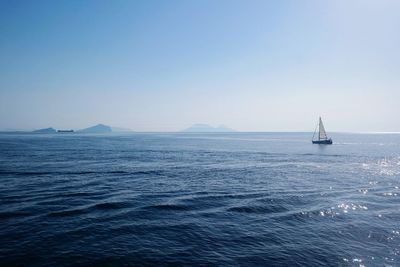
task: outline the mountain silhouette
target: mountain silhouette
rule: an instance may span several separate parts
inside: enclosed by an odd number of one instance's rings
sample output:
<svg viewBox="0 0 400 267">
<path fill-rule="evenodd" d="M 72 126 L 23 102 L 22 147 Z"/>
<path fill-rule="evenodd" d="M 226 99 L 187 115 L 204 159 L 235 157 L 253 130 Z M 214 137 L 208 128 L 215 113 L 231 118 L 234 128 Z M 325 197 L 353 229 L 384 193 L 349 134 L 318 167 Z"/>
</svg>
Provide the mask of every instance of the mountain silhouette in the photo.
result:
<svg viewBox="0 0 400 267">
<path fill-rule="evenodd" d="M 100 124 L 87 128 L 77 131 L 80 133 L 110 133 L 112 132 L 112 128 L 109 126 L 103 124 Z"/>
<path fill-rule="evenodd" d="M 57 131 L 53 128 L 49 127 L 51 128 L 45 128 L 32 131 L 32 133 L 43 133 L 47 134 L 56 133 Z"/>
<path fill-rule="evenodd" d="M 234 132 L 234 130 L 227 127 L 223 125 L 221 125 L 217 127 L 213 127 L 207 124 L 195 124 L 190 127 L 186 129 L 183 130 L 183 132 Z"/>
</svg>

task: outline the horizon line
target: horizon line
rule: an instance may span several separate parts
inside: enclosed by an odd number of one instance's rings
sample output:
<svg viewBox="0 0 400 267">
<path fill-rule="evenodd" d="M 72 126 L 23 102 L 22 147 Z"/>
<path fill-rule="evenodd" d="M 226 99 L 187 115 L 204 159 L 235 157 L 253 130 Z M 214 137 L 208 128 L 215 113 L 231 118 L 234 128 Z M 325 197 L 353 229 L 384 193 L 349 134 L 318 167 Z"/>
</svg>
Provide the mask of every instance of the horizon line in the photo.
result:
<svg viewBox="0 0 400 267">
<path fill-rule="evenodd" d="M 225 134 L 246 133 L 312 133 L 315 131 L 308 131 L 288 130 L 284 131 L 280 130 L 253 131 L 241 131 L 237 130 L 231 131 L 197 131 L 189 132 L 184 130 L 170 131 L 142 131 L 132 130 L 126 127 L 126 131 L 113 131 L 109 133 L 83 133 L 78 130 L 74 130 L 73 134 L 115 134 L 143 133 L 171 133 L 194 134 L 205 134 L 209 133 L 220 134 Z M 340 134 L 400 134 L 400 131 L 330 131 L 327 133 Z M 4 129 L 0 129 L 0 133 L 34 133 L 33 130 L 20 130 L 14 129 L 10 130 Z M 61 132 L 56 134 L 62 134 Z M 47 128 L 52 128 L 51 126 Z M 39 132 L 35 134 L 40 134 Z M 120 127 L 115 127 L 118 128 Z"/>
</svg>

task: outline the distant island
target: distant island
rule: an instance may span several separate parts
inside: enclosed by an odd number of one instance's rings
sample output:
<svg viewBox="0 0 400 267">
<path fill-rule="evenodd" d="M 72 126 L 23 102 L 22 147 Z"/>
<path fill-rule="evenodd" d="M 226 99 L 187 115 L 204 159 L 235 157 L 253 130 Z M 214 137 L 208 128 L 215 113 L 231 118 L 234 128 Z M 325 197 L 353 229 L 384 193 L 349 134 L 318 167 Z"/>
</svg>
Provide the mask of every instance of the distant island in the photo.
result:
<svg viewBox="0 0 400 267">
<path fill-rule="evenodd" d="M 234 132 L 236 131 L 223 125 L 217 126 L 219 127 L 214 127 L 207 124 L 195 124 L 190 127 L 186 129 L 185 129 L 181 132 L 193 132 L 191 133 L 200 132 Z"/>
<path fill-rule="evenodd" d="M 32 133 L 45 134 L 50 134 L 58 132 L 53 128 L 49 127 L 51 128 L 48 128 L 40 129 L 32 131 Z"/>
<path fill-rule="evenodd" d="M 79 130 L 78 133 L 110 133 L 112 132 L 112 128 L 109 126 L 103 124 L 99 124 L 85 129 Z"/>
</svg>

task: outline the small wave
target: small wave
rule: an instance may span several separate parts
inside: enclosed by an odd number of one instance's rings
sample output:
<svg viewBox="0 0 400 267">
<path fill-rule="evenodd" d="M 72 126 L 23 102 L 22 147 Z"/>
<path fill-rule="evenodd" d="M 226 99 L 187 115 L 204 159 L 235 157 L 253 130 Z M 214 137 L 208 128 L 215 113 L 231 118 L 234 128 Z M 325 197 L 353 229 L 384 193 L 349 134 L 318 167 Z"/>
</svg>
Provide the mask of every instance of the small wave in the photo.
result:
<svg viewBox="0 0 400 267">
<path fill-rule="evenodd" d="M 80 197 L 91 196 L 95 194 L 96 193 L 84 192 L 72 192 L 70 193 L 63 193 L 58 196 L 63 197 Z"/>
<path fill-rule="evenodd" d="M 105 173 L 116 174 L 125 174 L 129 172 L 123 171 L 109 171 Z"/>
<path fill-rule="evenodd" d="M 253 199 L 259 197 L 265 197 L 266 194 L 265 193 L 255 192 L 250 192 L 250 193 L 230 194 L 225 193 L 221 194 L 204 194 L 193 198 L 194 200 L 203 201 L 211 201 L 229 199 Z"/>
<path fill-rule="evenodd" d="M 271 206 L 242 206 L 232 207 L 227 210 L 230 212 L 250 213 L 260 214 L 269 213 L 278 213 L 287 211 L 288 209 L 284 208 L 286 207 L 273 205 Z"/>
<path fill-rule="evenodd" d="M 172 204 L 159 204 L 157 205 L 147 206 L 146 209 L 167 210 L 166 211 L 170 210 L 173 211 L 182 211 L 189 210 L 190 208 L 190 207 L 186 205 Z"/>
<path fill-rule="evenodd" d="M 151 170 L 147 171 L 139 171 L 133 172 L 130 174 L 139 175 L 158 175 L 156 176 L 162 175 L 162 171 L 156 170 Z"/>
<path fill-rule="evenodd" d="M 127 202 L 104 202 L 88 206 L 87 205 L 83 207 L 74 209 L 65 210 L 53 211 L 47 214 L 48 216 L 53 217 L 65 217 L 79 215 L 87 213 L 92 212 L 95 210 L 113 210 L 122 209 L 126 208 L 130 206 Z"/>
<path fill-rule="evenodd" d="M 102 210 L 107 210 L 122 209 L 127 207 L 130 205 L 126 202 L 104 202 L 106 203 L 102 203 L 96 204 L 95 203 L 94 208 Z"/>
<path fill-rule="evenodd" d="M 325 209 L 319 209 L 304 211 L 295 212 L 288 214 L 283 215 L 285 216 L 278 216 L 279 221 L 280 220 L 285 219 L 283 220 L 294 221 L 304 221 L 311 218 L 334 217 L 335 217 L 341 214 L 334 209 L 336 208 L 329 208 Z"/>
<path fill-rule="evenodd" d="M 86 213 L 85 209 L 74 209 L 72 210 L 56 211 L 48 213 L 47 215 L 50 217 L 67 217 L 71 216 L 80 215 Z"/>
</svg>

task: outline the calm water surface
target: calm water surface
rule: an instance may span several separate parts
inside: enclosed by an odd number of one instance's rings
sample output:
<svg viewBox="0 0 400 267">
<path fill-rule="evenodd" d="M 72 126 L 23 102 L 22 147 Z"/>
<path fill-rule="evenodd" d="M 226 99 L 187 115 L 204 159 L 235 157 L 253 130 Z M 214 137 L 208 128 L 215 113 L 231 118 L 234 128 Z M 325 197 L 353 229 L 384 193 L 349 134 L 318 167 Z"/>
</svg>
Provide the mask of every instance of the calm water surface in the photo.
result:
<svg viewBox="0 0 400 267">
<path fill-rule="evenodd" d="M 85 266 L 90 265 L 113 266 L 166 266 L 267 266 L 400 266 L 400 134 L 333 134 L 335 144 L 331 146 L 311 145 L 309 133 L 233 133 L 229 134 L 151 134 L 95 135 L 62 134 L 54 135 L 0 135 L 0 266 Z"/>
</svg>

